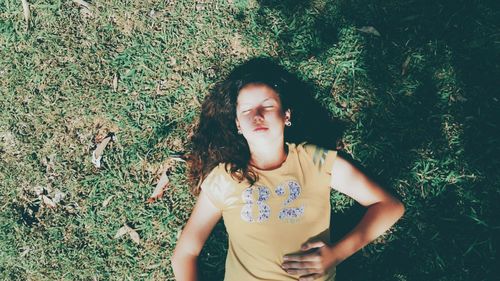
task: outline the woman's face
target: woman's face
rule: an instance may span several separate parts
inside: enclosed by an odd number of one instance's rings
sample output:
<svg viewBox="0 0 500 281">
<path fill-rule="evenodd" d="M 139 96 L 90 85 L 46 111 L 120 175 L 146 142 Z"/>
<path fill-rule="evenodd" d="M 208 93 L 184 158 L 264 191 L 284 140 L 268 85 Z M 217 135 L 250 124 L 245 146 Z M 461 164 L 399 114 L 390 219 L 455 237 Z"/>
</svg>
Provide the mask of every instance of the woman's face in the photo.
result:
<svg viewBox="0 0 500 281">
<path fill-rule="evenodd" d="M 249 84 L 240 90 L 237 100 L 236 113 L 236 123 L 238 130 L 240 130 L 245 138 L 249 142 L 274 141 L 283 138 L 284 132 L 285 121 L 290 120 L 290 110 L 283 111 L 281 101 L 277 93 L 272 89 L 266 85 L 260 84 Z"/>
</svg>

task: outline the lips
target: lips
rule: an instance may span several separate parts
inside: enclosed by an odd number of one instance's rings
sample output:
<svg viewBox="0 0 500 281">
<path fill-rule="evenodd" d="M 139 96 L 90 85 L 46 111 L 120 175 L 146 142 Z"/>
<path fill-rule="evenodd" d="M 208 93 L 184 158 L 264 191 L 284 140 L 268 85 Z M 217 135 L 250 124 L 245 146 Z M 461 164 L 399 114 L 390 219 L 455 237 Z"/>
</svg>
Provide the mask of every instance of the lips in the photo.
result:
<svg viewBox="0 0 500 281">
<path fill-rule="evenodd" d="M 255 131 L 264 131 L 268 130 L 268 128 L 264 127 L 258 127 L 253 130 Z"/>
</svg>

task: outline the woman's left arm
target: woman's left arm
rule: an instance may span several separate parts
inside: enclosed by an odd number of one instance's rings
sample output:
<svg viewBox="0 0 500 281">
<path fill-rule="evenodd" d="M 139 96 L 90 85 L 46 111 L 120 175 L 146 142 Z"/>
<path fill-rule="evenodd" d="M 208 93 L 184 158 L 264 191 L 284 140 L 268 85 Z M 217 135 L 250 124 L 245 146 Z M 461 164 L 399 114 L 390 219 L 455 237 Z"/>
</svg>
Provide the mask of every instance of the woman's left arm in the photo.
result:
<svg viewBox="0 0 500 281">
<path fill-rule="evenodd" d="M 302 250 L 307 251 L 313 248 L 318 248 L 318 250 L 312 254 L 300 255 L 288 255 L 284 257 L 285 261 L 283 266 L 287 272 L 302 276 L 301 280 L 312 280 L 322 275 L 330 268 L 338 264 L 378 237 L 386 231 L 397 221 L 403 216 L 405 208 L 402 203 L 387 192 L 364 174 L 352 164 L 338 155 L 332 166 L 331 187 L 336 190 L 352 198 L 367 208 L 366 213 L 356 227 L 335 244 L 330 246 L 326 245 L 320 241 L 313 241 L 307 242 L 303 245 Z M 310 268 L 315 266 L 318 270 Z"/>
<path fill-rule="evenodd" d="M 352 198 L 362 205 L 367 207 L 367 211 L 357 226 L 337 243 L 330 248 L 336 258 L 337 264 L 353 254 L 385 232 L 403 216 L 405 208 L 403 204 L 370 179 L 352 164 L 348 161 L 338 156 L 333 165 L 331 181 L 331 187 L 336 190 Z"/>
</svg>

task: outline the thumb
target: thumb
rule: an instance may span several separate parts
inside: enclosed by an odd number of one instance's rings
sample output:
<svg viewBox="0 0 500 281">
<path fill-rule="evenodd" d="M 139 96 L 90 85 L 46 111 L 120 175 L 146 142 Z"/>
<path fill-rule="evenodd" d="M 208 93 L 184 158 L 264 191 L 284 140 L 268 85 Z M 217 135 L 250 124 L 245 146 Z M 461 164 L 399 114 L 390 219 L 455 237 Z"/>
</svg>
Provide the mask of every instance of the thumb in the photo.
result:
<svg viewBox="0 0 500 281">
<path fill-rule="evenodd" d="M 315 241 L 313 242 L 307 242 L 303 244 L 302 243 L 301 249 L 302 251 L 306 251 L 311 249 L 314 248 L 320 248 L 326 245 L 324 242 L 320 241 Z"/>
</svg>

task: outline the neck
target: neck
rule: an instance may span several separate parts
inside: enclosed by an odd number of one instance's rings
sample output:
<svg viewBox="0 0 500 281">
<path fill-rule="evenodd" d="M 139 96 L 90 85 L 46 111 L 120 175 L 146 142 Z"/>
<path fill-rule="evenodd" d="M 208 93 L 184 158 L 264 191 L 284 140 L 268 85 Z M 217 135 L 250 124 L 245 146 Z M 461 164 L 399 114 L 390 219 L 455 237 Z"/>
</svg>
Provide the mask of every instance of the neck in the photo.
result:
<svg viewBox="0 0 500 281">
<path fill-rule="evenodd" d="M 250 165 L 262 170 L 270 170 L 278 168 L 283 164 L 287 157 L 287 152 L 285 149 L 284 141 L 282 140 L 277 142 L 264 144 L 249 144 L 250 152 L 251 152 Z"/>
</svg>

